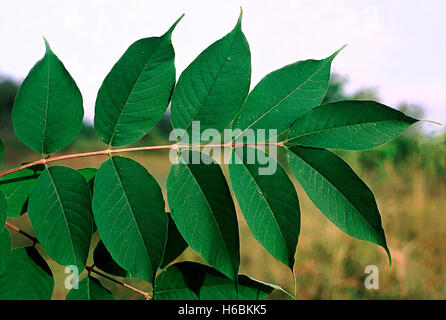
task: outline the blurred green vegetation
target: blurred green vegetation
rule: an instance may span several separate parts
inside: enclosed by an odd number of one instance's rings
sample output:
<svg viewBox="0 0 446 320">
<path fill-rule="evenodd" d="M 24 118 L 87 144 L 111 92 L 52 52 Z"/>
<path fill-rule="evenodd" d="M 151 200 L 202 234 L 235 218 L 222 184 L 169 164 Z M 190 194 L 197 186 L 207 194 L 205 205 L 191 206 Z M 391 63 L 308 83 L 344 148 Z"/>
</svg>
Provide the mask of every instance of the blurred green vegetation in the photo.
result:
<svg viewBox="0 0 446 320">
<path fill-rule="evenodd" d="M 446 299 L 446 133 L 433 136 L 422 131 L 422 125 L 416 124 L 398 139 L 377 149 L 363 152 L 337 152 L 348 162 L 373 190 L 379 206 L 393 259 L 393 266 L 389 267 L 385 252 L 380 248 L 369 243 L 353 239 L 337 229 L 316 209 L 298 183 L 294 180 L 300 199 L 302 218 L 302 229 L 296 256 L 295 273 L 298 299 Z M 256 242 L 238 210 L 241 236 L 241 272 L 260 280 L 280 285 L 290 292 L 294 291 L 292 274 L 288 269 L 276 261 Z M 6 150 L 5 160 L 0 166 L 2 171 L 20 163 L 36 159 L 38 155 L 30 151 L 16 138 L 11 125 L 11 110 L 18 84 L 10 79 L 0 77 L 0 137 L 4 142 Z M 170 166 L 166 150 L 131 154 L 133 158 L 144 164 L 161 185 L 165 195 L 165 182 Z M 333 74 L 325 102 L 350 99 L 368 99 L 379 100 L 378 91 L 373 88 L 367 88 L 351 93 L 346 92 L 347 78 Z M 62 153 L 89 151 L 105 148 L 91 125 L 85 124 L 77 140 Z M 171 128 L 168 114 L 140 141 L 133 145 L 156 145 L 168 143 L 167 138 Z M 367 290 L 364 286 L 364 268 L 370 264 L 378 266 L 380 271 L 380 290 Z M 63 284 L 65 275 L 62 267 L 49 260 L 56 279 L 55 299 L 63 299 L 66 293 Z M 119 298 L 141 298 L 132 292 L 102 278 L 102 283 Z M 99 167 L 103 158 L 83 158 L 60 164 L 76 167 Z M 410 115 L 419 118 L 423 118 L 423 106 L 402 104 L 396 107 Z M 27 216 L 9 219 L 32 233 Z M 195 252 L 188 248 L 178 260 L 193 259 L 203 262 Z M 150 290 L 150 285 L 139 280 L 125 280 L 144 290 Z M 13 234 L 14 246 L 22 246 L 28 244 L 21 236 Z M 286 298 L 276 292 L 271 298 Z"/>
</svg>

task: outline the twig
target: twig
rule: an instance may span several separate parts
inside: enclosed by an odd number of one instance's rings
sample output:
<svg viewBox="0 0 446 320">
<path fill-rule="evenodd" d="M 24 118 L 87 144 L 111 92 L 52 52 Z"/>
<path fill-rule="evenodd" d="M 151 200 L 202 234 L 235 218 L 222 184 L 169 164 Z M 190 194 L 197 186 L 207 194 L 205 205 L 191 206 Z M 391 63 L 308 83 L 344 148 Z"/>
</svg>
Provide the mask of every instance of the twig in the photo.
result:
<svg viewBox="0 0 446 320">
<path fill-rule="evenodd" d="M 248 143 L 226 144 L 209 144 L 189 145 L 173 144 L 169 145 L 151 146 L 138 147 L 115 149 L 109 149 L 97 151 L 64 155 L 47 158 L 43 158 L 11 169 L 4 172 L 0 173 L 0 178 L 10 174 L 21 170 L 39 165 L 44 165 L 52 162 L 65 160 L 84 157 L 101 156 L 105 156 L 117 153 L 154 150 L 171 149 L 203 148 L 206 147 L 211 148 L 222 147 L 226 147 L 257 146 L 261 145 L 266 146 L 282 146 L 285 144 L 283 142 L 271 143 L 265 142 L 263 143 Z"/>
<path fill-rule="evenodd" d="M 144 296 L 144 297 L 149 300 L 153 298 L 149 295 L 149 294 L 131 286 L 125 283 L 115 279 L 94 269 L 93 267 L 87 265 L 86 269 L 90 272 L 92 272 L 101 276 L 111 281 L 116 283 L 133 291 Z M 5 222 L 5 225 L 11 229 L 25 236 L 34 242 L 34 244 L 38 243 L 38 239 L 30 235 L 18 227 L 8 222 Z"/>
<path fill-rule="evenodd" d="M 152 298 L 149 294 L 145 292 L 131 286 L 125 283 L 115 279 L 101 272 L 96 270 L 91 266 L 87 266 L 86 269 L 90 272 L 100 275 L 100 276 L 109 280 L 120 285 L 129 289 L 145 297 L 146 299 L 151 300 Z"/>
<path fill-rule="evenodd" d="M 34 244 L 39 242 L 38 241 L 37 238 L 36 238 L 24 231 L 20 228 L 8 222 L 5 222 L 5 226 L 6 226 L 15 231 L 23 235 L 29 239 L 33 241 Z"/>
</svg>

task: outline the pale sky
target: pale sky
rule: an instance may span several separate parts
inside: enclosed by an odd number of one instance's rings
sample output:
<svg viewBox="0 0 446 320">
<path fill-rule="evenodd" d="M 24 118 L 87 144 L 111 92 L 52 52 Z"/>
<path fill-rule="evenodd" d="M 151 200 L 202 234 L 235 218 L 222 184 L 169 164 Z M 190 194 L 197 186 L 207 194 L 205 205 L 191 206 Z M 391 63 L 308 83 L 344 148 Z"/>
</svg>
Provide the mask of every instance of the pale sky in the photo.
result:
<svg viewBox="0 0 446 320">
<path fill-rule="evenodd" d="M 324 0 L 268 1 L 264 0 L 186 1 L 151 1 L 147 0 L 107 1 L 39 1 L 1 0 L 0 5 L 0 73 L 21 81 L 31 68 L 44 54 L 43 35 L 47 38 L 53 50 L 63 62 L 82 92 L 87 121 L 93 119 L 96 94 L 105 76 L 131 43 L 141 38 L 162 35 L 182 13 L 187 14 L 174 31 L 173 42 L 176 53 L 177 77 L 202 50 L 231 30 L 236 22 L 241 5 L 244 11 L 242 28 L 250 44 L 252 59 L 252 87 L 256 84 L 264 75 L 287 64 L 300 60 L 325 58 L 343 45 L 349 44 L 334 61 L 333 70 L 349 78 L 349 91 L 365 87 L 376 87 L 383 103 L 395 107 L 402 102 L 418 103 L 427 108 L 425 118 L 443 123 L 442 128 L 425 122 L 423 128 L 430 131 L 438 131 L 446 129 L 446 24 L 444 16 L 446 11 L 446 0 Z"/>
</svg>

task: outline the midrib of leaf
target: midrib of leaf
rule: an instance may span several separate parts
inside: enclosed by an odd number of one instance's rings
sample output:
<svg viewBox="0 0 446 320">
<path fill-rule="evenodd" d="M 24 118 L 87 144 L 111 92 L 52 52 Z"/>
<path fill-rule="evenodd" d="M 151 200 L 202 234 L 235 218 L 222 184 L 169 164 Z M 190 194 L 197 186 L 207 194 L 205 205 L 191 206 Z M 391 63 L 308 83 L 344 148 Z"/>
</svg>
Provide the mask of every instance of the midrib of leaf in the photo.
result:
<svg viewBox="0 0 446 320">
<path fill-rule="evenodd" d="M 90 279 L 88 278 L 86 279 L 87 285 L 87 294 L 88 300 L 91 300 L 91 293 L 90 289 L 91 291 L 90 284 Z"/>
<path fill-rule="evenodd" d="M 77 256 L 74 248 L 73 241 L 70 228 L 69 227 L 65 212 L 59 193 L 54 182 L 54 180 L 49 169 L 47 168 L 48 173 L 53 187 L 54 187 L 55 193 L 57 197 L 60 209 L 61 209 L 63 217 L 64 217 L 65 224 L 68 231 L 71 246 L 74 258 L 77 265 Z"/>
<path fill-rule="evenodd" d="M 164 40 L 164 36 L 158 38 L 160 39 L 160 40 L 158 44 L 148 57 L 146 62 L 143 67 L 139 73 L 137 78 L 134 82 L 125 102 L 114 127 L 113 133 L 112 134 L 110 138 L 109 147 L 111 147 L 113 142 L 114 137 L 116 133 L 117 128 L 125 109 L 126 109 L 129 99 L 133 92 L 136 85 L 139 81 L 141 77 L 141 76 L 149 63 L 154 53 L 157 51 L 161 44 Z"/>
<path fill-rule="evenodd" d="M 276 218 L 269 202 L 267 198 L 264 194 L 263 191 L 248 168 L 242 163 L 248 173 L 251 177 L 257 187 L 262 193 L 261 197 L 267 205 L 271 214 L 271 215 L 273 218 L 273 220 L 278 228 L 287 249 L 289 249 L 288 246 L 287 242 L 284 235 Z M 238 158 L 241 160 L 243 160 L 239 158 L 241 157 Z"/>
<path fill-rule="evenodd" d="M 396 119 L 391 119 L 393 120 L 380 120 L 369 122 L 365 121 L 349 124 L 340 125 L 327 127 L 317 130 L 315 130 L 287 139 L 287 141 L 292 141 L 308 135 L 310 135 L 332 130 L 347 127 L 351 127 L 370 124 L 373 125 L 373 123 L 389 122 L 393 121 L 404 122 L 404 121 Z M 396 131 L 391 128 L 387 127 L 387 129 L 394 131 Z"/>
<path fill-rule="evenodd" d="M 226 255 L 230 262 L 232 267 L 234 267 L 231 258 L 229 254 L 229 250 L 221 232 L 220 227 L 214 215 L 214 212 L 211 207 L 208 200 L 205 195 L 204 191 L 187 164 L 185 164 L 186 167 L 196 183 L 197 184 L 202 196 L 205 200 L 206 205 L 210 212 L 214 222 L 218 230 L 218 233 L 223 243 L 226 250 L 225 251 Z"/>
<path fill-rule="evenodd" d="M 41 154 L 43 157 L 44 153 L 45 145 L 47 129 L 48 117 L 49 100 L 50 82 L 50 56 L 48 53 L 47 70 L 47 88 L 46 92 L 47 96 L 46 101 L 45 111 L 44 126 L 42 139 Z"/>
<path fill-rule="evenodd" d="M 226 59 L 223 59 L 223 61 L 220 65 L 216 75 L 213 77 L 212 82 L 207 91 L 207 93 L 205 97 L 200 101 L 200 104 L 198 110 L 189 122 L 185 130 L 186 131 L 190 128 L 197 115 L 199 115 L 200 112 L 204 102 L 208 97 L 210 95 L 208 94 L 213 88 L 215 86 L 216 80 L 220 74 L 222 70 L 224 65 L 228 62 L 227 58 L 229 57 L 229 53 L 232 49 L 235 42 L 235 40 L 241 30 L 237 29 L 237 31 L 233 36 L 231 44 L 225 55 Z M 181 135 L 180 140 L 182 137 Z"/>
<path fill-rule="evenodd" d="M 306 161 L 302 158 L 298 157 L 307 164 L 313 170 L 319 173 L 321 177 L 323 177 L 325 182 L 329 184 L 333 189 L 339 192 L 344 199 L 345 200 L 352 206 L 362 219 L 371 229 L 375 235 L 379 237 L 379 238 L 383 243 L 383 245 L 386 245 L 384 239 L 381 239 L 381 236 L 378 235 L 376 231 L 373 227 L 362 214 L 360 210 L 356 207 L 356 205 L 352 203 L 342 191 L 338 189 L 335 185 L 331 183 L 331 181 L 327 179 L 324 175 L 317 170 Z"/>
<path fill-rule="evenodd" d="M 271 107 L 270 109 L 265 112 L 256 120 L 252 123 L 233 139 L 234 140 L 238 138 L 240 136 L 247 130 L 253 126 L 258 122 L 264 118 L 265 116 L 271 112 L 278 106 L 286 99 L 290 96 L 296 91 L 298 90 L 309 81 L 324 67 L 325 67 L 328 62 L 327 60 L 326 62 L 324 62 L 320 68 L 319 68 L 304 81 L 300 84 L 283 98 L 278 102 Z M 246 98 L 245 103 L 245 105 L 247 100 Z M 328 61 L 331 63 L 331 60 Z"/>
<path fill-rule="evenodd" d="M 136 226 L 138 231 L 137 233 L 139 236 L 143 244 L 145 249 L 145 253 L 150 263 L 151 267 L 153 267 L 153 264 L 151 259 L 148 253 L 149 248 L 147 248 L 147 246 L 145 242 L 141 232 L 140 227 L 136 219 L 135 212 L 134 214 L 133 208 L 128 198 L 126 190 L 123 184 L 122 183 L 121 179 L 114 162 L 112 157 L 111 156 L 110 160 L 112 164 L 118 180 L 119 184 L 121 187 L 128 206 L 129 207 L 132 214 L 133 222 L 134 222 Z"/>
</svg>

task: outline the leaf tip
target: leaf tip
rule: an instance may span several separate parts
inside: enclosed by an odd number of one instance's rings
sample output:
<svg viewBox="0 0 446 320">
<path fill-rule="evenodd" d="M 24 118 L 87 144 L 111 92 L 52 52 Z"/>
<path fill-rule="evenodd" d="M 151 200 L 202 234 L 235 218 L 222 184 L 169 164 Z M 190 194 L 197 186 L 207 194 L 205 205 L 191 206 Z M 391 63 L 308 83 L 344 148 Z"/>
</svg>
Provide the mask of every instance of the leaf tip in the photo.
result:
<svg viewBox="0 0 446 320">
<path fill-rule="evenodd" d="M 43 36 L 44 44 L 45 44 L 46 52 L 50 52 L 51 50 L 48 40 L 44 37 L 46 36 Z"/>
<path fill-rule="evenodd" d="M 333 59 L 346 47 L 347 47 L 347 44 L 344 44 L 342 47 L 332 54 L 330 58 Z"/>
<path fill-rule="evenodd" d="M 441 126 L 443 126 L 443 124 L 432 120 L 421 119 L 416 121 L 419 121 L 426 122 Z"/>
<path fill-rule="evenodd" d="M 183 13 L 174 23 L 165 34 L 165 35 L 170 36 L 171 36 L 172 33 L 175 28 L 185 15 L 185 13 Z"/>
</svg>

